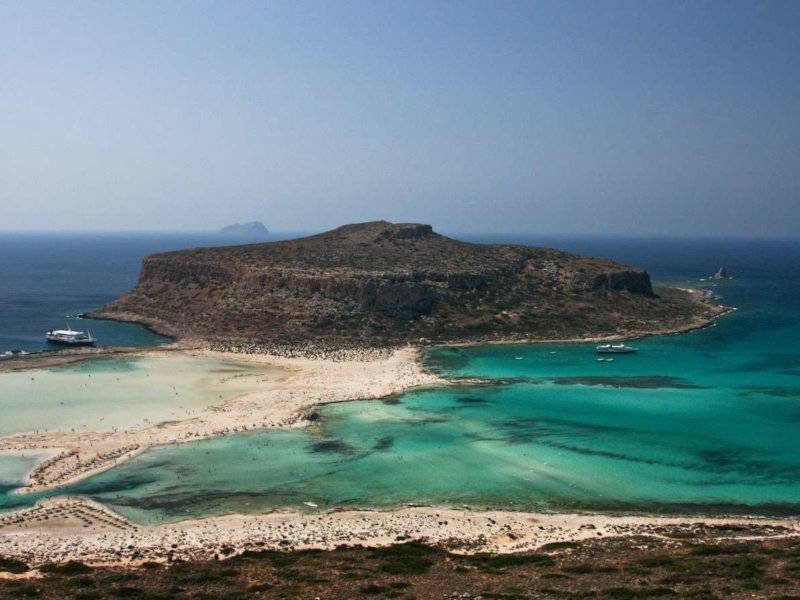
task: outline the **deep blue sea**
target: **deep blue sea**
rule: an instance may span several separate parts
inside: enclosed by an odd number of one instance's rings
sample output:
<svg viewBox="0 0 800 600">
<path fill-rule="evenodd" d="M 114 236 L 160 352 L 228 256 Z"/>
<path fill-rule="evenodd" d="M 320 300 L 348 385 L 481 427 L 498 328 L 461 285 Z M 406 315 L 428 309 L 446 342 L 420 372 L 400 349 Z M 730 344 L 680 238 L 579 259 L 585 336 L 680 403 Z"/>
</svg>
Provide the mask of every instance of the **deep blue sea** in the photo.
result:
<svg viewBox="0 0 800 600">
<path fill-rule="evenodd" d="M 98 308 L 128 290 L 135 284 L 142 258 L 151 253 L 201 246 L 216 246 L 238 242 L 208 233 L 120 233 L 98 234 L 0 233 L 0 355 L 13 349 L 30 352 L 55 349 L 44 339 L 45 331 L 70 325 L 75 329 L 89 329 L 102 346 L 137 345 L 151 345 L 165 341 L 140 326 L 104 321 L 75 319 L 75 315 Z"/>
<path fill-rule="evenodd" d="M 778 241 L 507 237 L 470 237 L 474 241 L 528 243 L 610 258 L 646 268 L 658 282 L 707 288 L 722 302 L 739 309 L 709 328 L 687 334 L 636 340 L 639 353 L 598 364 L 592 344 L 516 345 L 431 349 L 426 356 L 427 367 L 451 376 L 507 380 L 506 384 L 413 391 L 388 401 L 365 401 L 325 406 L 316 425 L 304 430 L 251 432 L 198 442 L 154 448 L 120 466 L 62 490 L 47 493 L 84 493 L 141 522 L 172 521 L 194 516 L 286 508 L 302 510 L 306 500 L 324 507 L 391 507 L 407 503 L 523 509 L 779 515 L 800 513 L 800 241 Z M 29 264 L 14 266 L 36 293 L 19 286 L 2 292 L 19 316 L 17 331 L 34 329 L 49 318 L 19 300 L 37 296 L 50 315 L 96 307 L 134 283 L 140 257 L 147 252 L 203 242 L 188 237 L 162 236 L 54 239 L 33 236 L 13 250 Z M 92 292 L 80 287 L 64 300 L 37 282 L 36 270 L 56 276 L 48 258 L 49 248 L 60 245 L 64 263 L 94 274 Z M 0 484 L 0 511 L 32 502 L 42 495 L 13 496 L 14 481 Z M 707 278 L 724 264 L 734 279 L 718 282 Z"/>
<path fill-rule="evenodd" d="M 73 315 L 96 309 L 131 288 L 136 280 L 142 258 L 151 253 L 192 247 L 226 245 L 237 241 L 207 233 L 124 233 L 96 234 L 0 233 L 0 355 L 9 350 L 40 351 L 53 348 L 43 338 L 47 330 L 71 324 L 76 329 L 89 328 L 102 345 L 149 345 L 164 341 L 139 326 L 105 321 L 79 321 Z M 590 255 L 611 258 L 648 269 L 653 277 L 664 281 L 696 280 L 711 273 L 724 264 L 741 277 L 747 278 L 783 275 L 788 283 L 786 291 L 789 296 L 799 268 L 800 242 L 776 242 L 729 240 L 672 240 L 668 239 L 465 235 L 460 238 L 473 241 L 551 246 Z M 284 239 L 296 234 L 278 232 L 272 239 Z"/>
</svg>

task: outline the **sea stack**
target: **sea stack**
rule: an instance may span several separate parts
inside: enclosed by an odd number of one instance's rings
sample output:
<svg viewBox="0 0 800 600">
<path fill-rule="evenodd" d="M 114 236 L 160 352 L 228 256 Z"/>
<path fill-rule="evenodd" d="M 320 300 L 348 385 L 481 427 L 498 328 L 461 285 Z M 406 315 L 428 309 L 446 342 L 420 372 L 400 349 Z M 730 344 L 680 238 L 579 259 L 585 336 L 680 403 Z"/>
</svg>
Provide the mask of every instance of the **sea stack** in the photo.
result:
<svg viewBox="0 0 800 600">
<path fill-rule="evenodd" d="M 729 275 L 727 270 L 725 266 L 723 266 L 714 274 L 713 278 L 718 280 L 723 279 L 728 279 Z"/>
</svg>

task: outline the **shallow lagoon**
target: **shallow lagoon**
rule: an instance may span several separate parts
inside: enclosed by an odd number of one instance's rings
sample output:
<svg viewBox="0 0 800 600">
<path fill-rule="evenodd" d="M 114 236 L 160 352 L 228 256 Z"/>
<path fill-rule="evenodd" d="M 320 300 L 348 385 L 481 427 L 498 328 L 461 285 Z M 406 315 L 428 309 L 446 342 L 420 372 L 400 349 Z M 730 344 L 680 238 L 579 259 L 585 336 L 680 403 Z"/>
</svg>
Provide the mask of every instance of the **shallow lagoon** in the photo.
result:
<svg viewBox="0 0 800 600">
<path fill-rule="evenodd" d="M 16 487 L 38 463 L 53 455 L 55 451 L 50 452 L 48 451 L 27 450 L 21 453 L 10 453 L 0 452 L 0 491 L 5 487 Z"/>
<path fill-rule="evenodd" d="M 430 367 L 450 375 L 508 379 L 511 384 L 416 392 L 386 401 L 356 402 L 325 407 L 320 422 L 305 431 L 254 432 L 188 444 L 158 448 L 59 493 L 85 493 L 142 522 L 173 521 L 195 516 L 285 508 L 309 510 L 302 502 L 313 501 L 322 507 L 392 507 L 406 503 L 549 510 L 616 510 L 669 513 L 800 514 L 800 274 L 797 248 L 780 263 L 778 256 L 757 256 L 747 247 L 740 256 L 754 257 L 752 263 L 727 262 L 738 278 L 712 288 L 740 311 L 721 320 L 719 326 L 685 335 L 638 340 L 639 355 L 619 357 L 612 363 L 598 363 L 590 345 L 506 346 L 436 350 L 427 356 Z M 693 274 L 693 283 L 719 266 L 714 261 Z M 0 492 L 0 509 L 22 500 Z"/>
<path fill-rule="evenodd" d="M 97 431 L 136 427 L 177 418 L 186 418 L 253 388 L 258 382 L 257 377 L 275 369 L 246 364 L 177 354 L 116 360 L 112 359 L 89 360 L 67 366 L 16 372 L 0 373 L 0 410 L 4 416 L 0 421 L 0 436 L 37 431 L 69 431 L 74 430 Z"/>
<path fill-rule="evenodd" d="M 621 389 L 545 384 L 519 384 L 492 388 L 457 388 L 406 394 L 396 403 L 373 401 L 330 406 L 323 411 L 324 420 L 307 432 L 250 433 L 196 443 L 155 449 L 129 463 L 76 486 L 73 491 L 87 494 L 138 520 L 148 522 L 230 512 L 286 508 L 303 509 L 303 502 L 312 501 L 323 507 L 387 507 L 413 503 L 548 510 L 569 509 L 608 510 L 793 513 L 800 497 L 800 441 L 789 423 L 798 416 L 795 407 L 780 409 L 770 398 L 752 398 L 738 410 L 739 400 L 725 391 L 685 389 Z"/>
<path fill-rule="evenodd" d="M 325 407 L 321 422 L 306 431 L 250 433 L 188 445 L 154 449 L 133 461 L 81 484 L 73 491 L 87 494 L 144 523 L 212 514 L 285 508 L 304 510 L 303 502 L 312 501 L 323 507 L 390 507 L 410 503 L 545 510 L 615 510 L 668 513 L 800 514 L 800 338 L 797 320 L 797 296 L 776 293 L 777 282 L 766 280 L 756 282 L 730 281 L 715 289 L 743 310 L 722 319 L 719 326 L 684 335 L 639 340 L 640 354 L 617 357 L 613 363 L 597 362 L 592 345 L 519 345 L 434 350 L 427 356 L 429 367 L 449 375 L 506 379 L 507 384 L 415 392 L 387 401 L 359 402 Z"/>
</svg>

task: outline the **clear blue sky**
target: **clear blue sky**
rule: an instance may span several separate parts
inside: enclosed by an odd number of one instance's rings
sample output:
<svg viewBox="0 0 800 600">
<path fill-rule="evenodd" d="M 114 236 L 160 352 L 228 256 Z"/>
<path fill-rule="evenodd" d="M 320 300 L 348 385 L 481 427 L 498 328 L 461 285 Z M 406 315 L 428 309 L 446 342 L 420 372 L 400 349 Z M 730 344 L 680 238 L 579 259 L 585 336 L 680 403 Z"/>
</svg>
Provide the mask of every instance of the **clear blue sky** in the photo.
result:
<svg viewBox="0 0 800 600">
<path fill-rule="evenodd" d="M 310 230 L 376 218 L 428 222 L 444 231 L 800 236 L 800 2 L 613 1 L 557 2 L 345 2 L 313 2 L 3 2 L 0 15 L 0 229 L 200 229 L 257 218 L 276 230 Z"/>
</svg>

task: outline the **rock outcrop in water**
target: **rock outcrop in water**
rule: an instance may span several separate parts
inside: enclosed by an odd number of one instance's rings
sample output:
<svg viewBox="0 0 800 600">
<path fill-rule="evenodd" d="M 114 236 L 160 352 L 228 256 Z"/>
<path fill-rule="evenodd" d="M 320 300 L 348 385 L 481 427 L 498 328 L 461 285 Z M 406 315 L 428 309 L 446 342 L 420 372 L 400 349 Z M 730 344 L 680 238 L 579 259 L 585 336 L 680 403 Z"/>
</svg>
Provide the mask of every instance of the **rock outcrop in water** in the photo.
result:
<svg viewBox="0 0 800 600">
<path fill-rule="evenodd" d="M 552 339 L 591 335 L 611 335 L 686 327 L 710 309 L 686 292 L 675 290 L 653 290 L 648 272 L 606 260 L 584 257 L 556 250 L 523 246 L 473 244 L 438 235 L 429 225 L 375 222 L 342 226 L 322 234 L 286 241 L 219 248 L 201 248 L 151 255 L 144 259 L 137 287 L 104 308 L 99 316 L 146 323 L 157 330 L 179 336 L 216 340 L 287 344 L 315 342 L 331 345 L 388 345 L 420 340 L 447 341 L 503 339 Z"/>
</svg>

